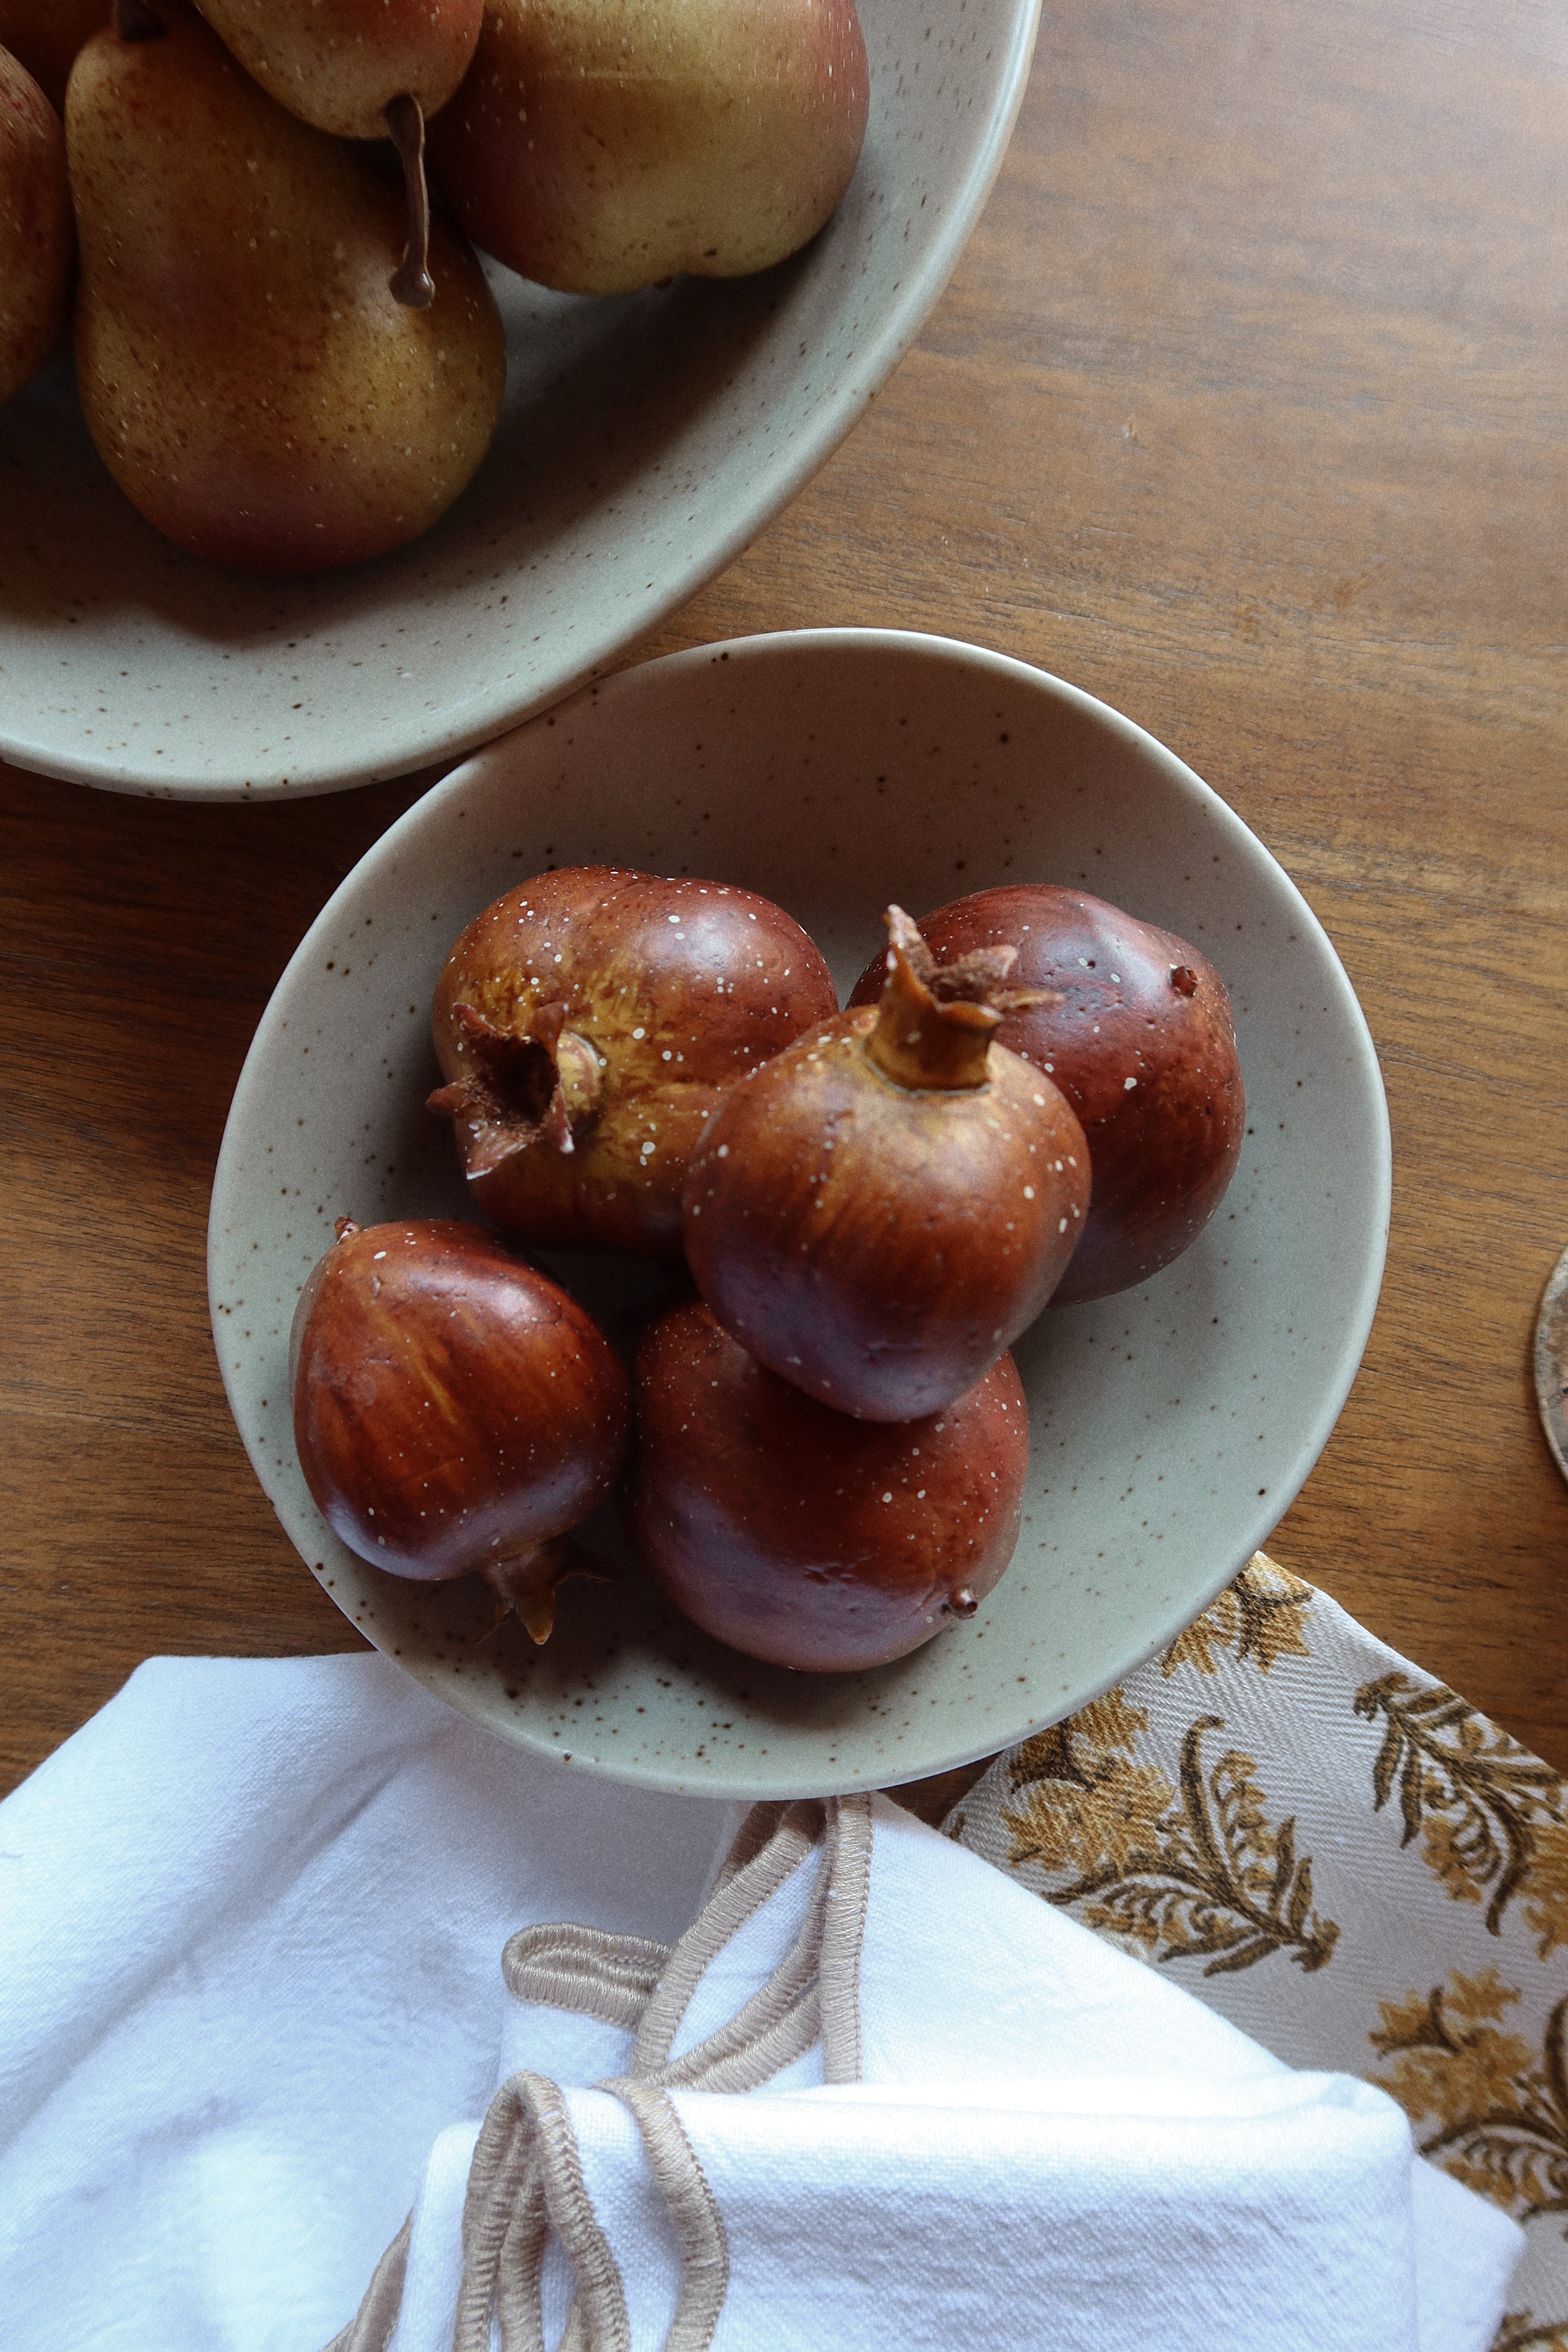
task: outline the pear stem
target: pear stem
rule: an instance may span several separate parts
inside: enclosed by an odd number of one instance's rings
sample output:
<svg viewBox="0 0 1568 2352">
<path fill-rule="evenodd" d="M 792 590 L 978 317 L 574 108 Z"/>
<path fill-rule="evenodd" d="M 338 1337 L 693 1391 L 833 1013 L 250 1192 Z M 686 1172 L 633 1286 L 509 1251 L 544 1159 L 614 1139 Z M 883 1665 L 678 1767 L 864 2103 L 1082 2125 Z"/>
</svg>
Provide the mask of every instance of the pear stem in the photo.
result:
<svg viewBox="0 0 1568 2352">
<path fill-rule="evenodd" d="M 407 222 L 407 239 L 402 261 L 389 281 L 389 289 L 398 302 L 413 309 L 426 309 L 434 298 L 435 285 L 428 269 L 429 207 L 425 160 L 425 121 L 419 100 L 405 92 L 391 99 L 384 110 L 389 134 L 400 158 L 404 177 Z"/>
<path fill-rule="evenodd" d="M 164 23 L 143 0 L 114 0 L 112 17 L 114 27 L 121 38 L 132 43 L 143 43 L 162 37 L 167 30 Z"/>
</svg>

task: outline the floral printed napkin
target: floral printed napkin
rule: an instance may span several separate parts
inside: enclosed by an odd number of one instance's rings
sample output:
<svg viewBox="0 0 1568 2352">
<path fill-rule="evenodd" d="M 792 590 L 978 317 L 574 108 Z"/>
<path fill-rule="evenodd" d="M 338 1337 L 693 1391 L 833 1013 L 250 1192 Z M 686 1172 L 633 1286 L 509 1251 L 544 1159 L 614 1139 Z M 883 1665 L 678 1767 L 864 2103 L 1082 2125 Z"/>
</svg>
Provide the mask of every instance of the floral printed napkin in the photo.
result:
<svg viewBox="0 0 1568 2352">
<path fill-rule="evenodd" d="M 1260 1553 L 1171 1648 L 1095 1703 L 999 1758 L 943 1823 L 947 1833 L 1137 1958 L 1158 1967 L 1292 2065 L 1364 2075 L 1405 2107 L 1420 2151 L 1527 2225 L 1527 2247 L 1493 2352 L 1568 2352 L 1568 1784 L 1462 1699 L 1378 1642 L 1329 1598 Z"/>
</svg>

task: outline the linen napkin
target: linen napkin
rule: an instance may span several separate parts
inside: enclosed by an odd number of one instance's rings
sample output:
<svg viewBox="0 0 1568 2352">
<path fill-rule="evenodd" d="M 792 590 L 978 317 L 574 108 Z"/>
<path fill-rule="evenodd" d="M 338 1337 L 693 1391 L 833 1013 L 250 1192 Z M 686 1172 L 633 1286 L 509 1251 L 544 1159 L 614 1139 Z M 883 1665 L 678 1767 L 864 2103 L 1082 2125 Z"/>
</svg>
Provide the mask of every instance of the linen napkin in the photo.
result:
<svg viewBox="0 0 1568 2352">
<path fill-rule="evenodd" d="M 620 1789 L 505 1747 L 454 1716 L 379 1657 L 276 1662 L 154 1661 L 0 1809 L 0 2315 L 16 2352 L 357 2347 L 543 2344 L 742 2347 L 987 2346 L 1419 2347 L 1421 2352 L 1483 2352 L 1501 2311 L 1521 2235 L 1513 2222 L 1417 2158 L 1394 2104 L 1350 2076 L 1293 2070 L 1169 1981 L 881 1798 L 758 1811 Z"/>
<path fill-rule="evenodd" d="M 1568 2352 L 1568 1781 L 1436 1677 L 1377 1640 L 1326 1594 L 1261 1552 L 1169 1649 L 1087 1708 L 1001 1756 L 947 1816 L 946 1832 L 1041 1897 L 1154 1968 L 1296 2066 L 1363 2074 L 1389 2091 L 1408 2114 L 1422 2152 L 1525 2225 L 1527 2243 L 1496 2341 L 1499 2352 Z"/>
</svg>

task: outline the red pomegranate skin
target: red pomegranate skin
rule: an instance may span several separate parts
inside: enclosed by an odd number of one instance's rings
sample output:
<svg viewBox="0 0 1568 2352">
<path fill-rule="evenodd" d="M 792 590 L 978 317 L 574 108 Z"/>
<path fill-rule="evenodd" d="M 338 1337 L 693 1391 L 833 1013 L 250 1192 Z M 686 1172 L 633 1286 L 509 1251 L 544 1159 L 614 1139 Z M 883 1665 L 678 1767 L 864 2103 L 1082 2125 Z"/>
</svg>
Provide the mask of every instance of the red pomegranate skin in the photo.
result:
<svg viewBox="0 0 1568 2352">
<path fill-rule="evenodd" d="M 1005 1355 L 975 1387 L 943 1412 L 900 1425 L 851 1420 L 770 1373 L 724 1332 L 700 1301 L 670 1310 L 643 1339 L 633 1377 L 637 1431 L 627 1496 L 627 1524 L 638 1559 L 667 1597 L 705 1630 L 744 1654 L 800 1670 L 845 1673 L 881 1665 L 917 1648 L 988 1594 L 1006 1570 L 1017 1542 L 1028 1456 L 1027 1403 L 1012 1359 Z"/>
<path fill-rule="evenodd" d="M 297 1449 L 309 1489 L 335 1533 L 353 1551 L 395 1575 L 438 1581 L 482 1569 L 578 1525 L 615 1486 L 629 1432 L 629 1388 L 619 1359 L 591 1319 L 559 1286 L 479 1227 L 455 1221 L 409 1221 L 349 1231 L 315 1265 L 300 1297 L 290 1337 L 290 1380 Z"/>
<path fill-rule="evenodd" d="M 897 1423 L 933 1413 L 968 1391 L 1044 1307 L 1068 1267 L 1089 1207 L 1089 1156 L 1079 1123 L 1055 1086 L 993 1042 L 984 1086 L 954 1091 L 905 1088 L 882 1075 L 865 1051 L 877 1013 L 862 1008 L 817 1024 L 724 1097 L 693 1154 L 686 1188 L 685 1254 L 700 1291 L 725 1328 L 773 1370 L 839 1412 Z"/>
<path fill-rule="evenodd" d="M 996 1039 L 1051 1077 L 1076 1111 L 1087 1139 L 1092 1171 L 1091 1202 L 1084 1233 L 1050 1303 L 1054 1306 L 1100 1297 L 1140 1284 L 1177 1257 L 1195 1239 L 1225 1195 L 1238 1160 L 1245 1132 L 1245 1094 L 1228 994 L 1215 967 L 1190 943 L 1086 893 L 1055 885 L 1004 885 L 952 901 L 921 919 L 918 928 L 940 965 L 984 946 L 1013 945 L 1019 950 L 1011 986 L 1059 992 L 1063 1001 L 1007 1013 Z M 882 985 L 879 958 L 858 982 L 850 1004 L 872 1002 Z"/>
<path fill-rule="evenodd" d="M 463 1031 L 459 1007 L 469 1006 L 498 1032 L 521 1041 L 543 1008 L 563 1007 L 562 1047 L 577 1055 L 594 1095 L 569 1091 L 571 1150 L 542 1131 L 506 1148 L 512 1108 L 504 1099 L 452 1116 L 474 1206 L 503 1230 L 544 1246 L 612 1246 L 662 1255 L 679 1252 L 682 1184 L 689 1153 L 724 1089 L 823 1016 L 837 1012 L 837 993 L 825 960 L 800 926 L 773 902 L 731 885 L 599 866 L 564 869 L 538 876 L 500 898 L 469 924 L 450 952 L 436 991 L 432 1034 L 444 1078 L 458 1082 L 475 1069 L 475 1045 Z"/>
</svg>

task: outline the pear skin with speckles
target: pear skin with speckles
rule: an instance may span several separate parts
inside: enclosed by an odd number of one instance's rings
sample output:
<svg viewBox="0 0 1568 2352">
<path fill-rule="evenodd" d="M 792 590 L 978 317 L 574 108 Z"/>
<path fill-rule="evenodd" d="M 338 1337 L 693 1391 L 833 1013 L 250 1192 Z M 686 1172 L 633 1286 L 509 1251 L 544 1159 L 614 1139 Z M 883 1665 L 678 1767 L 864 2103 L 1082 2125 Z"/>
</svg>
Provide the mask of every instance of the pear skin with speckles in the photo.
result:
<svg viewBox="0 0 1568 2352">
<path fill-rule="evenodd" d="M 0 402 L 23 386 L 45 365 L 64 334 L 69 313 L 75 245 L 60 122 L 36 80 L 6 49 L 0 46 Z"/>
<path fill-rule="evenodd" d="M 282 106 L 317 127 L 344 137 L 373 139 L 385 135 L 385 107 L 402 92 L 416 98 L 426 117 L 437 111 L 457 90 L 471 61 L 480 28 L 484 0 L 201 0 L 201 12 L 251 77 Z"/>
<path fill-rule="evenodd" d="M 852 0 L 486 0 L 477 51 L 461 88 L 430 124 L 431 177 L 474 242 L 527 278 L 565 292 L 616 294 L 679 274 L 725 278 L 768 268 L 803 247 L 823 226 L 851 181 L 866 133 L 870 96 L 867 47 Z"/>
<path fill-rule="evenodd" d="M 156 529 L 200 556 L 270 571 L 316 571 L 385 553 L 419 535 L 450 506 L 480 466 L 499 417 L 505 375 L 504 339 L 495 303 L 469 247 L 439 222 L 432 225 L 433 302 L 421 310 L 398 303 L 388 287 L 405 244 L 402 192 L 373 155 L 299 121 L 254 84 L 184 0 L 156 0 L 162 31 L 133 40 L 110 26 L 79 56 L 67 95 L 66 135 L 81 258 L 75 350 L 82 406 L 95 443 L 120 487 Z"/>
</svg>

